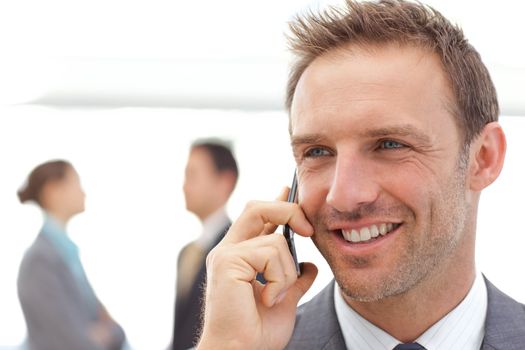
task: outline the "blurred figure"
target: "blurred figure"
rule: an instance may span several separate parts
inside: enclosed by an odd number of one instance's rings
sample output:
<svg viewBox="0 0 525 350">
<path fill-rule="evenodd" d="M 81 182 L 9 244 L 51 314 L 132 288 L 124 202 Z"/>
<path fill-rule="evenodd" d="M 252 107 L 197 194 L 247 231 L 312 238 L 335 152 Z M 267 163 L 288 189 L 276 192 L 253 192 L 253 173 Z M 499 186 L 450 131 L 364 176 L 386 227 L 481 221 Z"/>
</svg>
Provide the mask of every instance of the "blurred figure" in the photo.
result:
<svg viewBox="0 0 525 350">
<path fill-rule="evenodd" d="M 115 350 L 122 348 L 125 338 L 123 330 L 111 317 L 97 298 L 86 276 L 79 258 L 78 249 L 68 236 L 66 230 L 67 223 L 75 215 L 84 211 L 85 195 L 81 187 L 79 176 L 71 164 L 65 161 L 59 160 L 45 163 L 38 166 L 32 171 L 25 185 L 18 193 L 21 203 L 32 201 L 43 209 L 45 217 L 44 224 L 35 241 L 25 254 L 20 267 L 18 279 L 18 294 L 28 329 L 28 347 L 32 350 Z"/>
<path fill-rule="evenodd" d="M 238 169 L 236 161 L 229 147 L 219 142 L 201 140 L 194 143 L 191 147 L 185 173 L 185 179 L 183 188 L 187 210 L 195 214 L 202 223 L 202 232 L 198 239 L 185 246 L 180 253 L 178 258 L 174 326 L 172 345 L 173 350 L 180 350 L 192 347 L 198 338 L 199 333 L 203 294 L 203 284 L 205 280 L 205 258 L 209 251 L 220 241 L 231 224 L 230 220 L 227 215 L 225 207 L 235 187 L 238 177 Z"/>
</svg>

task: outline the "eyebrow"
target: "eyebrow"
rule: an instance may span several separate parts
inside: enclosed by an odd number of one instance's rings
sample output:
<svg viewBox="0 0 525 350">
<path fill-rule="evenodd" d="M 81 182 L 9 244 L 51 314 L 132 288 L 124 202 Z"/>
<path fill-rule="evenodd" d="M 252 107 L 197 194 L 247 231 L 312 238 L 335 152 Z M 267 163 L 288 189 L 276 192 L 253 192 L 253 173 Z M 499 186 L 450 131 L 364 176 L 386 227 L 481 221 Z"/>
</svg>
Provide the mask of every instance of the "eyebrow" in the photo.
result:
<svg viewBox="0 0 525 350">
<path fill-rule="evenodd" d="M 402 125 L 397 125 L 382 127 L 381 128 L 364 130 L 357 135 L 361 137 L 372 138 L 392 137 L 396 136 L 401 137 L 409 137 L 420 143 L 427 144 L 431 143 L 430 137 L 426 134 L 412 125 L 408 124 L 404 124 Z M 328 139 L 322 134 L 312 133 L 314 134 L 309 134 L 293 136 L 291 138 L 291 146 L 295 147 L 299 145 L 310 144 L 316 144 L 325 142 Z"/>
<path fill-rule="evenodd" d="M 398 125 L 383 127 L 382 128 L 366 130 L 359 135 L 372 138 L 389 137 L 394 136 L 409 137 L 421 143 L 427 144 L 431 143 L 431 138 L 426 134 L 417 128 L 412 125 L 408 124 L 404 124 L 402 125 Z"/>
<path fill-rule="evenodd" d="M 323 143 L 323 141 L 326 141 L 326 138 L 320 134 L 305 134 L 307 135 L 293 136 L 291 138 L 291 146 L 294 147 L 305 144 L 314 144 Z"/>
</svg>

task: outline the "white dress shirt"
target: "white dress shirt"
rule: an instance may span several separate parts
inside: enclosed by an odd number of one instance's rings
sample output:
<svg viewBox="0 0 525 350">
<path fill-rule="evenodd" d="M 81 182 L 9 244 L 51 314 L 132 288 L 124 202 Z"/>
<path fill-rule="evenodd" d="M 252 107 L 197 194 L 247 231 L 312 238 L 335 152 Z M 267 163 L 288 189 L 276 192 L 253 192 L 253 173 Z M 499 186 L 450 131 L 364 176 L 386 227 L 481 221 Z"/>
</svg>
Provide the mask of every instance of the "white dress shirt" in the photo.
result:
<svg viewBox="0 0 525 350">
<path fill-rule="evenodd" d="M 195 242 L 205 251 L 211 248 L 216 241 L 221 230 L 225 228 L 231 222 L 226 212 L 225 207 L 222 207 L 207 217 L 203 222 L 202 233 Z"/>
<path fill-rule="evenodd" d="M 486 286 L 482 275 L 478 272 L 472 287 L 467 295 L 460 304 L 427 330 L 415 341 L 428 350 L 480 350 L 484 335 L 484 327 L 488 303 Z M 340 289 L 336 282 L 334 299 L 336 313 L 346 345 L 348 350 L 391 350 L 401 342 L 365 319 L 352 309 L 343 299 Z"/>
</svg>

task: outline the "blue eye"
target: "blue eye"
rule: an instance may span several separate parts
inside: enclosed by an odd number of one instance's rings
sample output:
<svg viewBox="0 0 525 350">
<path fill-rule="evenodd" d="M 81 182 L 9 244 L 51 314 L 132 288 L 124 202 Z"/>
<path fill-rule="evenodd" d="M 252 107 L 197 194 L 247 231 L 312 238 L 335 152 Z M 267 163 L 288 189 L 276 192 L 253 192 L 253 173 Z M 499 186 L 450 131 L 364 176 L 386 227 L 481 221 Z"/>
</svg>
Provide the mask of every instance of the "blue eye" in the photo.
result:
<svg viewBox="0 0 525 350">
<path fill-rule="evenodd" d="M 383 149 L 397 149 L 405 147 L 404 145 L 398 142 L 391 140 L 385 140 L 380 143 L 380 148 Z"/>
<path fill-rule="evenodd" d="M 305 157 L 309 157 L 314 158 L 326 156 L 330 154 L 327 150 L 323 148 L 316 147 L 314 148 L 308 149 L 305 153 Z"/>
</svg>

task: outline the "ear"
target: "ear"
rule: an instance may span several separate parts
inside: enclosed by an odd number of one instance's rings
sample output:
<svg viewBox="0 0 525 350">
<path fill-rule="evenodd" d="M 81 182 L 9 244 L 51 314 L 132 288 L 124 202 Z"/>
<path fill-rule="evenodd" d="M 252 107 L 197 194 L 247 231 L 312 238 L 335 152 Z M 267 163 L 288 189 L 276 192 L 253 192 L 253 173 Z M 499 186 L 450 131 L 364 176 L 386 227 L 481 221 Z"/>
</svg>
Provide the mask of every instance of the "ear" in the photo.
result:
<svg viewBox="0 0 525 350">
<path fill-rule="evenodd" d="M 60 180 L 53 180 L 45 183 L 41 189 L 39 198 L 41 203 L 42 207 L 47 209 L 55 206 L 57 202 L 60 202 L 60 196 L 62 192 L 61 184 L 62 185 Z"/>
<path fill-rule="evenodd" d="M 471 145 L 470 154 L 470 166 L 469 171 L 470 177 L 469 186 L 472 191 L 481 191 L 492 183 L 499 175 L 502 169 L 504 161 L 506 148 L 506 139 L 503 131 L 498 122 L 491 122 L 485 126 L 481 133 Z"/>
<path fill-rule="evenodd" d="M 222 186 L 225 191 L 225 196 L 229 197 L 233 191 L 235 187 L 237 178 L 233 172 L 228 170 L 226 170 L 220 173 Z"/>
</svg>

